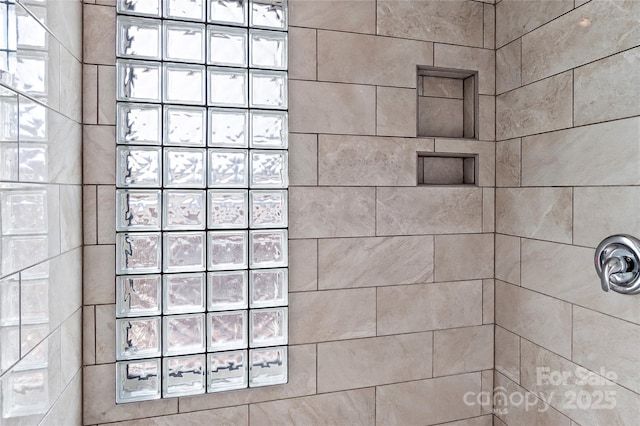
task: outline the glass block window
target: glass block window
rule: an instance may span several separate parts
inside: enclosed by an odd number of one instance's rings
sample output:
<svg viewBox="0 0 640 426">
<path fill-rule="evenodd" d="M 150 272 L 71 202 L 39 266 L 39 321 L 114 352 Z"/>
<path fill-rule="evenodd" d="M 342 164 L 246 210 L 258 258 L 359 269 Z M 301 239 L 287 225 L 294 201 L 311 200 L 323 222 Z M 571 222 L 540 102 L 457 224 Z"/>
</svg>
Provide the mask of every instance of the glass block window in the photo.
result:
<svg viewBox="0 0 640 426">
<path fill-rule="evenodd" d="M 116 242 L 117 246 L 116 315 L 116 402 L 124 403 L 287 383 L 288 305 L 287 165 L 288 161 L 287 94 L 287 0 L 117 0 L 117 115 Z"/>
</svg>

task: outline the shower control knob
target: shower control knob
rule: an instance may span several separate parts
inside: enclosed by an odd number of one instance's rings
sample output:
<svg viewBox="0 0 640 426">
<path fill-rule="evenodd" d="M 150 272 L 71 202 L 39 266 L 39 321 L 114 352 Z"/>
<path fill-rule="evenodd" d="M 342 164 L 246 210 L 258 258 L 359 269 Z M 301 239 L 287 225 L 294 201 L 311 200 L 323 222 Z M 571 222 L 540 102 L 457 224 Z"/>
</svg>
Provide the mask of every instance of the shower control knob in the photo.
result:
<svg viewBox="0 0 640 426">
<path fill-rule="evenodd" d="M 607 292 L 610 290 L 623 294 L 635 294 L 640 293 L 640 240 L 628 235 L 619 234 L 621 235 L 613 235 L 604 239 L 596 249 L 594 261 L 597 274 L 599 275 L 603 291 Z"/>
</svg>

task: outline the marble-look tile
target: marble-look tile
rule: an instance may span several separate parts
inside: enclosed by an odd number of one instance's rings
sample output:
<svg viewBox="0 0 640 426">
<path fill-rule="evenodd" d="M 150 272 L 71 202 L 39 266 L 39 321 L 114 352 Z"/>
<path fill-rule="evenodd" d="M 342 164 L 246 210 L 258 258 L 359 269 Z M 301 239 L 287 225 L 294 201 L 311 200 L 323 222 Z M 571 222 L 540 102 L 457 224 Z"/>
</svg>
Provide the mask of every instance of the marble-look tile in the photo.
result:
<svg viewBox="0 0 640 426">
<path fill-rule="evenodd" d="M 387 87 L 376 87 L 376 134 L 382 136 L 398 136 L 415 137 L 417 128 L 416 117 L 417 115 L 416 90 L 412 89 L 408 89 Z"/>
<path fill-rule="evenodd" d="M 449 153 L 478 154 L 478 158 L 475 166 L 479 169 L 476 175 L 478 185 L 484 187 L 493 187 L 495 182 L 495 144 L 484 141 L 464 140 L 440 139 L 435 139 L 435 152 L 440 153 Z"/>
<path fill-rule="evenodd" d="M 527 339 L 542 345 L 567 358 L 571 357 L 571 334 L 572 330 L 571 309 L 571 304 L 513 285 L 496 281 L 496 324 Z"/>
<path fill-rule="evenodd" d="M 489 414 L 486 415 L 450 422 L 439 424 L 442 426 L 494 426 L 493 419 L 493 415 Z"/>
<path fill-rule="evenodd" d="M 82 216 L 83 230 L 83 245 L 93 245 L 97 244 L 97 206 L 96 202 L 97 196 L 97 186 L 93 185 L 83 185 L 83 212 Z"/>
<path fill-rule="evenodd" d="M 484 4 L 484 43 L 483 47 L 490 49 L 495 49 L 495 37 L 496 23 L 495 6 L 488 4 Z"/>
<path fill-rule="evenodd" d="M 517 0 L 507 0 L 499 2 L 496 6 L 496 39 L 497 47 L 500 47 L 518 38 L 540 26 L 554 19 L 573 8 L 573 0 L 529 0 L 525 1 Z"/>
<path fill-rule="evenodd" d="M 497 140 L 502 140 L 572 127 L 573 104 L 572 106 L 573 79 L 572 72 L 569 71 L 497 96 L 496 101 L 496 113 L 499 118 L 496 125 L 496 134 Z"/>
<path fill-rule="evenodd" d="M 82 63 L 64 48 L 60 48 L 60 110 L 62 113 L 76 122 L 80 123 L 82 119 Z"/>
<path fill-rule="evenodd" d="M 318 244 L 316 239 L 309 239 L 307 240 L 289 240 L 289 291 L 292 292 L 317 290 L 318 260 Z"/>
<path fill-rule="evenodd" d="M 353 289 L 294 293 L 289 296 L 289 340 L 290 344 L 314 343 L 328 341 L 372 337 L 376 335 L 376 291 L 374 287 L 365 289 Z M 345 321 L 345 312 L 348 312 L 348 321 Z"/>
<path fill-rule="evenodd" d="M 115 8 L 96 5 L 85 4 L 83 8 L 84 31 L 83 38 L 83 63 L 94 64 L 113 65 L 115 62 L 115 51 L 116 13 Z"/>
<path fill-rule="evenodd" d="M 572 188 L 541 188 L 496 188 L 496 231 L 500 233 L 567 243 L 572 243 Z"/>
<path fill-rule="evenodd" d="M 114 283 L 115 259 L 115 245 L 108 245 L 90 246 L 88 245 L 84 247 L 84 253 L 83 258 L 85 266 L 83 270 L 83 290 L 84 304 L 86 305 L 115 303 L 115 287 Z"/>
<path fill-rule="evenodd" d="M 289 238 L 313 238 L 334 237 L 373 236 L 375 232 L 375 188 L 309 187 L 292 187 L 289 191 Z"/>
<path fill-rule="evenodd" d="M 98 67 L 95 65 L 83 64 L 83 98 L 82 102 L 83 114 L 83 124 L 97 124 L 98 98 Z"/>
<path fill-rule="evenodd" d="M 420 96 L 426 96 L 456 99 L 463 99 L 463 88 L 464 84 L 462 79 L 438 77 L 421 76 L 422 84 Z"/>
<path fill-rule="evenodd" d="M 79 371 L 73 378 L 69 385 L 66 387 L 39 424 L 43 426 L 57 426 L 65 424 L 82 424 L 82 375 Z"/>
<path fill-rule="evenodd" d="M 321 393 L 366 387 L 412 380 L 422 379 L 431 377 L 432 350 L 432 332 L 350 340 L 337 342 L 321 343 L 317 345 L 318 361 L 317 367 L 318 377 L 318 384 L 317 391 Z"/>
<path fill-rule="evenodd" d="M 520 238 L 507 235 L 497 234 L 495 236 L 495 277 L 500 280 L 513 284 L 520 285 Z"/>
<path fill-rule="evenodd" d="M 483 279 L 483 292 L 482 296 L 483 306 L 482 310 L 483 318 L 483 324 L 493 324 L 495 321 L 495 279 Z"/>
<path fill-rule="evenodd" d="M 267 426 L 277 424 L 297 424 L 354 425 L 373 425 L 375 417 L 375 392 L 374 388 L 370 388 L 322 395 L 317 395 L 293 399 L 255 404 L 251 406 L 250 415 L 250 424 L 255 426 L 260 425 Z"/>
<path fill-rule="evenodd" d="M 289 69 L 288 74 L 290 79 L 309 80 L 315 80 L 317 75 L 317 51 L 316 42 L 317 32 L 315 29 L 290 27 L 288 35 L 288 49 Z"/>
<path fill-rule="evenodd" d="M 513 89 L 520 87 L 522 83 L 521 74 L 521 39 L 519 38 L 512 42 L 496 50 L 496 94 L 500 94 Z"/>
<path fill-rule="evenodd" d="M 615 373 L 616 377 L 608 377 L 613 381 L 635 392 L 640 393 L 640 352 L 640 325 L 636 325 L 590 310 L 574 305 L 573 312 L 573 352 L 572 360 L 578 364 L 596 372 L 607 371 Z"/>
<path fill-rule="evenodd" d="M 158 426 L 187 425 L 199 425 L 206 424 L 244 426 L 249 426 L 249 410 L 247 405 L 239 406 L 177 414 L 148 418 L 110 423 L 103 424 L 103 426 Z"/>
<path fill-rule="evenodd" d="M 480 326 L 434 331 L 433 356 L 433 376 L 436 377 L 478 371 L 493 368 L 493 324 Z"/>
<path fill-rule="evenodd" d="M 481 415 L 479 404 L 466 404 L 464 398 L 467 393 L 479 394 L 481 390 L 481 374 L 476 372 L 426 380 L 420 380 L 377 387 L 376 396 L 376 425 L 383 425 L 395 424 L 400 425 L 429 425 Z"/>
<path fill-rule="evenodd" d="M 318 133 L 374 135 L 376 131 L 376 88 L 372 86 L 291 80 L 289 84 L 289 131 L 296 133 Z"/>
<path fill-rule="evenodd" d="M 414 139 L 379 137 L 328 135 L 318 135 L 318 184 L 325 186 L 416 186 L 416 170 L 417 152 L 432 152 L 434 144 L 433 139 L 414 138 Z"/>
<path fill-rule="evenodd" d="M 376 31 L 376 0 L 370 0 L 355 1 L 345 0 L 319 0 L 314 1 L 302 0 L 289 0 L 289 7 L 290 25 L 295 26 L 314 28 L 332 29 L 332 30 L 374 34 Z"/>
<path fill-rule="evenodd" d="M 417 80 L 417 66 L 433 65 L 433 43 L 396 38 L 331 31 L 318 31 L 317 47 L 318 53 L 318 79 L 327 81 L 415 88 Z"/>
<path fill-rule="evenodd" d="M 289 134 L 289 182 L 290 186 L 314 186 L 318 184 L 318 137 L 314 134 Z"/>
<path fill-rule="evenodd" d="M 80 246 L 82 243 L 82 223 L 81 219 L 82 209 L 82 186 L 78 185 L 60 185 L 60 221 L 61 243 L 61 252 L 63 253 Z"/>
<path fill-rule="evenodd" d="M 377 14 L 378 34 L 397 37 L 480 47 L 483 45 L 483 7 L 482 3 L 455 0 L 443 2 L 435 1 L 379 0 L 377 4 Z"/>
<path fill-rule="evenodd" d="M 504 375 L 508 378 L 516 383 L 520 383 L 520 337 L 501 327 L 497 326 L 495 328 L 495 367 L 496 371 Z"/>
<path fill-rule="evenodd" d="M 78 123 L 65 116 L 48 109 L 48 156 L 47 160 L 48 172 L 48 182 L 64 184 L 81 184 L 82 180 L 82 126 Z"/>
<path fill-rule="evenodd" d="M 529 83 L 576 67 L 627 49 L 637 46 L 640 39 L 640 27 L 636 24 L 640 18 L 640 3 L 635 1 L 618 1 L 593 1 L 564 15 L 522 38 L 522 73 L 523 83 Z M 555 46 L 564 46 L 560 50 Z"/>
<path fill-rule="evenodd" d="M 48 246 L 48 252 L 49 258 L 59 255 L 61 252 L 61 223 L 60 216 L 61 212 L 60 205 L 60 189 L 61 185 L 46 185 L 47 201 L 48 228 L 47 232 Z"/>
<path fill-rule="evenodd" d="M 50 1 L 46 2 L 46 24 L 49 29 L 69 52 L 79 60 L 82 58 L 82 28 L 82 2 L 79 0 L 65 0 L 63 1 Z"/>
<path fill-rule="evenodd" d="M 82 251 L 80 247 L 50 259 L 49 280 L 49 298 L 48 302 L 49 310 L 49 323 L 50 329 L 54 329 L 58 327 L 81 307 L 83 294 L 82 267 Z"/>
<path fill-rule="evenodd" d="M 522 243 L 522 286 L 551 296 L 625 320 L 640 324 L 640 300 L 613 292 L 603 293 L 601 287 L 599 279 L 593 267 L 594 249 L 525 239 Z"/>
<path fill-rule="evenodd" d="M 461 234 L 459 235 L 435 235 L 435 282 L 459 280 L 468 280 L 494 277 L 494 239 L 493 234 Z"/>
<path fill-rule="evenodd" d="M 495 50 L 489 49 L 474 48 L 449 44 L 434 44 L 434 66 L 441 67 L 478 71 L 478 93 L 484 95 L 495 95 Z M 443 3 L 441 2 L 434 2 L 440 7 Z"/>
<path fill-rule="evenodd" d="M 464 232 L 482 232 L 482 189 L 474 187 L 447 187 L 422 186 L 413 188 L 387 187 L 377 187 L 376 213 L 377 235 L 405 235 L 459 233 Z"/>
<path fill-rule="evenodd" d="M 91 365 L 95 364 L 96 353 L 95 340 L 95 306 L 92 305 L 83 307 L 82 329 L 83 329 L 82 338 L 83 349 L 82 354 L 82 361 L 83 365 Z"/>
<path fill-rule="evenodd" d="M 0 340 L 2 343 L 2 350 L 0 353 L 0 376 L 7 371 L 20 359 L 20 351 L 21 347 L 19 322 L 20 318 L 19 308 L 20 302 L 20 278 L 18 273 L 0 279 L 0 290 L 4 300 L 9 300 L 13 301 L 9 309 L 5 309 L 4 305 L 0 311 L 0 317 L 4 323 L 13 323 L 13 326 L 6 325 L 0 328 Z"/>
<path fill-rule="evenodd" d="M 522 186 L 576 186 L 599 185 L 640 185 L 640 169 L 638 165 L 640 158 L 640 118 L 628 119 L 580 127 L 523 138 L 522 143 Z M 615 164 L 615 173 L 612 173 L 611 164 Z"/>
<path fill-rule="evenodd" d="M 481 386 L 482 392 L 487 392 L 484 394 L 492 394 L 494 390 L 494 379 L 495 371 L 493 368 L 489 370 L 485 370 L 481 372 Z M 480 401 L 481 407 L 481 413 L 484 415 L 493 415 L 493 401 L 485 399 Z"/>
<path fill-rule="evenodd" d="M 461 138 L 464 134 L 464 115 L 463 111 L 464 101 L 461 99 L 454 99 L 427 97 L 420 96 L 418 99 L 418 135 L 426 137 L 440 137 Z"/>
<path fill-rule="evenodd" d="M 97 305 L 95 308 L 96 334 L 95 332 L 96 345 L 96 364 L 112 363 L 116 361 L 115 355 L 116 351 L 116 320 L 115 305 Z"/>
<path fill-rule="evenodd" d="M 116 66 L 106 66 L 102 65 L 98 67 L 98 111 L 97 109 L 98 124 L 105 125 L 116 125 L 116 102 L 115 98 L 116 90 Z"/>
<path fill-rule="evenodd" d="M 538 345 L 522 339 L 522 353 L 521 384 L 532 392 L 546 395 L 547 402 L 553 407 L 582 425 L 623 425 L 632 424 L 640 418 L 640 399 L 637 394 L 606 379 L 607 378 L 586 370 Z M 600 405 L 601 409 L 585 409 L 575 403 L 575 396 L 581 394 L 594 395 L 594 401 L 603 396 Z M 564 380 L 553 380 L 550 375 L 556 373 L 563 374 Z"/>
<path fill-rule="evenodd" d="M 495 100 L 495 96 L 483 96 L 479 96 L 479 133 L 478 138 L 483 141 L 495 141 Z"/>
<path fill-rule="evenodd" d="M 115 145 L 115 126 L 95 126 L 87 125 L 83 127 L 83 184 L 115 184 L 115 164 L 116 160 L 115 156 L 116 152 Z"/>
<path fill-rule="evenodd" d="M 521 138 L 497 142 L 496 145 L 496 187 L 519 187 L 521 176 Z"/>
<path fill-rule="evenodd" d="M 66 388 L 81 369 L 82 365 L 82 310 L 78 309 L 68 318 L 63 322 L 60 328 L 61 332 L 61 350 L 60 357 L 65 361 L 61 363 L 61 382 L 62 388 Z"/>
<path fill-rule="evenodd" d="M 486 233 L 487 232 L 494 232 L 495 228 L 495 188 L 483 188 L 483 224 L 482 231 Z"/>
<path fill-rule="evenodd" d="M 640 76 L 637 72 L 640 66 L 640 48 L 635 48 L 575 69 L 575 80 L 574 85 L 575 97 L 574 101 L 575 115 L 575 125 L 592 123 L 640 115 L 640 100 L 634 94 L 634 89 L 640 85 Z"/>
<path fill-rule="evenodd" d="M 97 232 L 98 244 L 115 244 L 115 219 L 116 215 L 115 210 L 115 187 L 110 185 L 99 185 L 97 188 Z"/>
<path fill-rule="evenodd" d="M 482 324 L 482 281 L 462 281 L 458 282 L 386 287 L 378 288 L 377 297 L 377 307 L 378 335 L 404 333 L 480 325 Z"/>
</svg>

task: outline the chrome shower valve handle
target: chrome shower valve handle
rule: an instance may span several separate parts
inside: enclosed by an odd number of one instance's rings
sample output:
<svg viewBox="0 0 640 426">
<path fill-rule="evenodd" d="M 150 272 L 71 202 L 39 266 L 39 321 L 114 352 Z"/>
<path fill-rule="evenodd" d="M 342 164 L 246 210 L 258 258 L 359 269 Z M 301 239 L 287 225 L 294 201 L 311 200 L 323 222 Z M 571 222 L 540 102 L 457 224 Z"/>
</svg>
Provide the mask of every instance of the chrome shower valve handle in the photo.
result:
<svg viewBox="0 0 640 426">
<path fill-rule="evenodd" d="M 600 243 L 596 250 L 594 262 L 596 270 L 600 278 L 603 291 L 607 292 L 610 290 L 623 294 L 633 294 L 640 293 L 640 240 L 630 236 L 621 234 L 608 237 Z"/>
</svg>

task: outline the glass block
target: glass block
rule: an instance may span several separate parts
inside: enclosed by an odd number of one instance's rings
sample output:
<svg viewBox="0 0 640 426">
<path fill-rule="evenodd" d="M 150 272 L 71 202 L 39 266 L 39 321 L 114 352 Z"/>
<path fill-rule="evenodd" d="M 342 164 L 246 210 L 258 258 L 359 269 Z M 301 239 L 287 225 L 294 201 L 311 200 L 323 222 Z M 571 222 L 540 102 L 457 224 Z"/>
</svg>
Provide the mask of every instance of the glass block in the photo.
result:
<svg viewBox="0 0 640 426">
<path fill-rule="evenodd" d="M 205 273 L 192 273 L 190 274 L 178 274 L 164 275 L 163 299 L 164 303 L 163 310 L 164 314 L 175 314 L 203 312 L 205 309 Z"/>
<path fill-rule="evenodd" d="M 160 359 L 138 361 L 118 362 L 116 366 L 116 403 L 123 403 L 158 399 L 161 397 L 160 378 Z"/>
<path fill-rule="evenodd" d="M 48 78 L 48 60 L 46 52 L 36 52 L 20 51 L 17 55 L 17 60 L 15 70 L 15 74 L 13 74 L 13 87 L 19 91 L 34 97 L 43 96 L 47 96 L 49 87 Z"/>
<path fill-rule="evenodd" d="M 284 306 L 288 304 L 288 271 L 286 268 L 278 269 L 252 270 L 250 276 L 250 307 L 254 308 Z"/>
<path fill-rule="evenodd" d="M 50 332 L 49 323 L 35 324 L 28 325 L 22 324 L 20 332 L 21 336 L 21 345 L 20 349 L 22 354 L 27 354 L 28 359 L 23 358 L 18 366 L 14 367 L 18 369 L 43 368 L 48 366 L 49 346 L 50 341 L 47 338 Z M 28 352 L 34 349 L 31 353 Z"/>
<path fill-rule="evenodd" d="M 147 147 L 117 146 L 117 176 L 116 185 L 122 187 L 161 187 L 161 161 L 160 156 L 161 152 L 161 148 Z"/>
<path fill-rule="evenodd" d="M 50 389 L 49 388 L 49 371 L 45 368 L 20 370 L 21 362 L 11 371 L 6 374 L 0 382 L 2 395 L 2 413 L 3 425 L 22 424 L 28 423 L 23 419 L 32 418 L 42 418 L 49 408 L 52 403 L 49 398 Z"/>
<path fill-rule="evenodd" d="M 215 26 L 208 26 L 208 33 L 207 63 L 213 65 L 219 65 L 241 67 L 247 67 L 248 34 L 247 29 Z"/>
<path fill-rule="evenodd" d="M 117 12 L 120 13 L 149 16 L 161 17 L 161 0 L 117 0 Z"/>
<path fill-rule="evenodd" d="M 161 311 L 161 291 L 162 285 L 160 275 L 144 275 L 140 276 L 120 276 L 116 278 L 116 317 L 130 317 L 160 315 Z"/>
<path fill-rule="evenodd" d="M 250 188 L 286 188 L 288 185 L 288 155 L 287 151 L 269 151 L 251 150 L 251 175 Z"/>
<path fill-rule="evenodd" d="M 281 308 L 261 309 L 255 309 L 250 311 L 250 347 L 260 347 L 280 345 L 286 345 L 288 342 L 288 308 L 282 306 Z"/>
<path fill-rule="evenodd" d="M 160 63 L 147 62 L 127 60 L 117 60 L 117 100 L 121 101 L 156 102 L 161 102 L 161 67 Z"/>
<path fill-rule="evenodd" d="M 161 238 L 160 233 L 118 233 L 116 236 L 116 268 L 118 274 L 126 274 L 155 273 L 160 272 L 161 246 L 160 242 Z"/>
<path fill-rule="evenodd" d="M 117 344 L 116 355 L 117 360 L 145 358 L 160 356 L 160 351 L 161 347 L 160 340 L 160 317 L 151 317 L 149 318 L 128 318 L 116 320 L 116 340 Z"/>
<path fill-rule="evenodd" d="M 209 105 L 218 106 L 241 107 L 247 107 L 248 103 L 248 77 L 247 70 L 243 69 L 223 68 L 210 67 L 208 70 L 208 99 Z"/>
<path fill-rule="evenodd" d="M 1 249 L 2 255 L 0 258 L 1 262 L 1 269 L 3 274 L 14 272 L 44 260 L 48 257 L 47 253 L 49 245 L 47 235 L 43 235 L 31 236 L 25 235 L 23 236 L 6 236 L 2 237 Z"/>
<path fill-rule="evenodd" d="M 213 311 L 240 309 L 247 309 L 247 279 L 248 273 L 245 269 L 244 271 L 234 271 L 212 272 L 208 273 L 208 286 L 207 299 L 208 310 Z"/>
<path fill-rule="evenodd" d="M 251 148 L 265 148 L 288 149 L 288 115 L 286 111 L 266 111 L 252 110 L 250 114 L 251 132 Z"/>
<path fill-rule="evenodd" d="M 116 191 L 116 231 L 160 230 L 161 190 L 119 190 Z"/>
<path fill-rule="evenodd" d="M 200 21 L 205 21 L 205 0 L 166 0 L 163 2 L 164 6 L 164 17 L 172 19 L 180 19 Z"/>
<path fill-rule="evenodd" d="M 286 30 L 287 26 L 287 13 L 286 0 L 251 0 L 250 17 L 250 27 L 256 27 L 282 30 Z"/>
<path fill-rule="evenodd" d="M 163 317 L 163 355 L 167 356 L 172 355 L 179 355 L 201 353 L 205 351 L 205 333 L 204 314 L 194 314 L 192 315 L 179 315 Z"/>
<path fill-rule="evenodd" d="M 48 181 L 48 172 L 49 166 L 48 161 L 49 157 L 47 144 L 24 143 L 20 142 L 18 153 L 19 161 L 18 170 L 20 182 L 44 182 Z"/>
<path fill-rule="evenodd" d="M 208 354 L 207 369 L 207 392 L 218 392 L 237 389 L 242 389 L 248 386 L 247 350 L 236 351 L 221 353 L 212 353 Z"/>
<path fill-rule="evenodd" d="M 34 190 L 18 191 L 0 191 L 0 230 L 3 235 L 32 234 L 48 233 L 47 190 L 32 189 Z"/>
<path fill-rule="evenodd" d="M 117 128 L 117 142 L 125 144 L 142 144 L 161 145 L 161 132 L 162 126 L 161 107 L 158 105 L 131 104 L 125 103 L 117 103 L 117 110 L 118 117 Z"/>
<path fill-rule="evenodd" d="M 205 191 L 173 190 L 164 190 L 163 222 L 165 230 L 200 230 L 205 229 L 205 221 L 206 195 Z"/>
<path fill-rule="evenodd" d="M 250 260 L 250 268 L 263 268 L 286 267 L 288 262 L 288 252 L 287 247 L 288 245 L 287 232 L 286 228 L 281 230 L 270 230 L 250 231 L 250 252 L 249 256 Z"/>
<path fill-rule="evenodd" d="M 229 25 L 246 26 L 248 22 L 248 13 L 247 0 L 209 0 L 209 14 L 208 18 L 209 22 L 225 24 Z"/>
<path fill-rule="evenodd" d="M 250 191 L 250 228 L 279 228 L 287 226 L 288 218 L 287 195 L 287 191 L 283 190 L 275 191 Z"/>
<path fill-rule="evenodd" d="M 0 327 L 6 327 L 15 325 L 19 325 L 20 317 L 20 285 L 19 273 L 0 280 Z"/>
<path fill-rule="evenodd" d="M 140 59 L 161 60 L 161 36 L 162 22 L 158 20 L 133 17 L 117 16 L 117 51 L 116 53 L 118 57 L 127 57 Z"/>
<path fill-rule="evenodd" d="M 248 200 L 247 191 L 239 190 L 208 190 L 208 227 L 211 229 L 231 229 L 246 228 L 247 224 Z"/>
<path fill-rule="evenodd" d="M 164 109 L 164 117 L 165 121 L 164 132 L 164 145 L 170 145 L 197 146 L 206 146 L 207 117 L 205 108 L 166 106 Z"/>
<path fill-rule="evenodd" d="M 163 397 L 174 397 L 201 394 L 205 392 L 206 371 L 205 362 L 205 354 L 200 355 L 176 357 L 163 359 L 163 389 L 162 393 Z"/>
<path fill-rule="evenodd" d="M 163 256 L 164 268 L 164 272 L 178 272 L 201 271 L 205 270 L 205 232 L 173 232 L 169 233 L 165 232 L 163 236 L 164 251 Z"/>
<path fill-rule="evenodd" d="M 28 99 L 20 95 L 17 117 L 14 118 L 18 121 L 18 138 L 21 143 L 27 141 L 48 143 L 49 120 L 50 116 L 46 107 Z M 15 109 L 9 113 L 15 115 Z M 9 119 L 6 123 L 8 124 L 12 121 Z"/>
<path fill-rule="evenodd" d="M 164 26 L 164 42 L 163 59 L 167 61 L 198 63 L 204 63 L 205 53 L 205 28 L 204 24 L 194 24 L 165 21 Z"/>
<path fill-rule="evenodd" d="M 252 349 L 249 352 L 250 365 L 249 363 L 249 387 L 255 387 L 288 383 L 288 355 L 287 347 Z"/>
<path fill-rule="evenodd" d="M 212 231 L 208 233 L 208 268 L 211 270 L 226 270 L 243 269 L 247 268 L 247 231 Z"/>
<path fill-rule="evenodd" d="M 286 70 L 288 66 L 287 59 L 287 32 L 279 32 L 255 30 L 250 30 L 250 68 L 262 68 L 278 70 Z"/>
<path fill-rule="evenodd" d="M 209 187 L 235 188 L 246 188 L 248 181 L 247 150 L 241 150 L 209 149 Z"/>
<path fill-rule="evenodd" d="M 250 108 L 262 108 L 287 109 L 287 76 L 286 72 L 276 71 L 268 71 L 250 70 Z"/>
<path fill-rule="evenodd" d="M 217 351 L 233 349 L 243 349 L 247 347 L 247 310 L 242 311 L 218 312 L 208 314 L 207 347 L 208 351 Z"/>
<path fill-rule="evenodd" d="M 206 186 L 205 170 L 205 159 L 206 150 L 202 149 L 178 148 L 165 148 L 164 151 L 165 162 L 164 167 L 165 172 L 164 183 L 165 187 L 197 188 L 201 188 Z"/>
<path fill-rule="evenodd" d="M 21 322 L 23 326 L 26 324 L 36 324 L 49 322 L 49 302 L 48 298 L 49 290 L 49 279 L 29 280 L 22 279 L 20 288 L 21 294 Z"/>
<path fill-rule="evenodd" d="M 164 64 L 164 78 L 163 101 L 167 103 L 173 103 L 195 105 L 204 105 L 205 101 L 204 97 L 205 89 L 205 70 L 204 66 L 197 65 L 177 64 Z"/>
<path fill-rule="evenodd" d="M 248 110 L 209 108 L 209 146 L 244 148 L 248 147 Z"/>
</svg>

